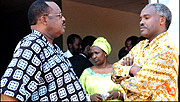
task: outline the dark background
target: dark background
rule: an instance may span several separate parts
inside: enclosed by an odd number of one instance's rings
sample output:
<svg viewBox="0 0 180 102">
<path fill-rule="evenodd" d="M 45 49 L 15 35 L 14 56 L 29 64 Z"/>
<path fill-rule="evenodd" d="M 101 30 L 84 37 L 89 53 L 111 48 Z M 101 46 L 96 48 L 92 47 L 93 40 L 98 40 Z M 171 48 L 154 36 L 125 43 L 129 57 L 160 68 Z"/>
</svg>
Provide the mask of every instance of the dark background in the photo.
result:
<svg viewBox="0 0 180 102">
<path fill-rule="evenodd" d="M 0 59 L 1 57 L 0 68 L 0 76 L 1 78 L 12 58 L 14 50 L 19 41 L 25 36 L 31 33 L 30 27 L 28 23 L 28 19 L 27 14 L 28 14 L 28 10 L 33 1 L 36 1 L 34 0 L 0 0 L 1 20 L 1 30 L 0 35 L 1 33 L 0 42 L 1 52 Z M 55 39 L 55 43 L 62 49 L 63 41 L 62 36 L 58 37 L 60 38 Z M 54 0 L 60 7 L 61 9 L 62 5 L 61 0 Z"/>
</svg>

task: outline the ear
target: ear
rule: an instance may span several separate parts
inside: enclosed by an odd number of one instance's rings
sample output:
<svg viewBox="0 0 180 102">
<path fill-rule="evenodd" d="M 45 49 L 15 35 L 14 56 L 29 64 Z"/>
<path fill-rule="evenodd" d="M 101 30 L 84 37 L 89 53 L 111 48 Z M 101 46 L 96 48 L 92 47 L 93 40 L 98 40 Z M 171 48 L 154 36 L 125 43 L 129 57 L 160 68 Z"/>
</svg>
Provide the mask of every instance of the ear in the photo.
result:
<svg viewBox="0 0 180 102">
<path fill-rule="evenodd" d="M 105 57 L 107 57 L 107 54 L 105 52 Z"/>
<path fill-rule="evenodd" d="M 165 25 L 166 23 L 166 18 L 164 17 L 160 17 L 160 25 Z"/>
<path fill-rule="evenodd" d="M 69 48 L 71 49 L 72 48 L 72 44 L 68 44 Z"/>
<path fill-rule="evenodd" d="M 88 45 L 84 48 L 87 49 L 88 52 L 90 50 L 90 46 Z"/>
<path fill-rule="evenodd" d="M 39 20 L 42 24 L 47 25 L 47 22 L 48 16 L 41 16 L 39 19 Z"/>
</svg>

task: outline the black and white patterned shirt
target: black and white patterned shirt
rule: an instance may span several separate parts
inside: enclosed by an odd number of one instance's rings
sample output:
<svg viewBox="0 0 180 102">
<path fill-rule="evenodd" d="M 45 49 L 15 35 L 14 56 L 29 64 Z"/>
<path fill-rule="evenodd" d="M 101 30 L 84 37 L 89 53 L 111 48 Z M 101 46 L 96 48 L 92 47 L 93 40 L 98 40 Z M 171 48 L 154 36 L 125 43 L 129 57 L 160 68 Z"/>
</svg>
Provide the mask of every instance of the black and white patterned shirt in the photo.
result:
<svg viewBox="0 0 180 102">
<path fill-rule="evenodd" d="M 86 100 L 85 95 L 85 93 L 79 81 L 72 68 L 71 69 L 72 66 L 68 59 L 64 58 L 62 50 L 56 45 L 57 44 L 51 45 L 41 33 L 35 30 L 32 30 L 32 33 L 23 38 L 18 44 L 14 52 L 13 57 L 4 74 L 1 79 L 1 86 L 0 93 L 17 98 L 21 101 L 84 101 Z"/>
</svg>

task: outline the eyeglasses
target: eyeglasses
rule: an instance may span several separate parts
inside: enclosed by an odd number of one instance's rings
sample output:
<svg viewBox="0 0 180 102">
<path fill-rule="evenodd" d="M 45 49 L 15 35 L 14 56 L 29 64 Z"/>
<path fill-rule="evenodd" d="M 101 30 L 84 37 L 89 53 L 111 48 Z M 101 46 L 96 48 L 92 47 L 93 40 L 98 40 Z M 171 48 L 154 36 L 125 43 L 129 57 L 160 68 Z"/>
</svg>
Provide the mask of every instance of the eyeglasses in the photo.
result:
<svg viewBox="0 0 180 102">
<path fill-rule="evenodd" d="M 57 14 L 46 14 L 43 16 L 57 16 L 61 19 L 63 16 L 63 14 L 61 13 Z"/>
</svg>

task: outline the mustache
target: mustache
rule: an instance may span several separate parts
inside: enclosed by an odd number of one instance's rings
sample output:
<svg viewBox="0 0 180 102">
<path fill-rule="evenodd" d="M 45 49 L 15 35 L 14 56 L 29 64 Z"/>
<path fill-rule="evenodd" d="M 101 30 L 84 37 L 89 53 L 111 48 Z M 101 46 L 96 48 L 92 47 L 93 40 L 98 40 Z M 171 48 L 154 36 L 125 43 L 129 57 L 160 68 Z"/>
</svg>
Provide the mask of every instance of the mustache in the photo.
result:
<svg viewBox="0 0 180 102">
<path fill-rule="evenodd" d="M 140 27 L 140 29 L 144 28 L 148 28 L 143 24 L 141 24 Z"/>
</svg>

